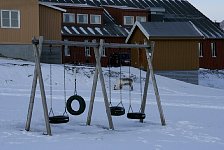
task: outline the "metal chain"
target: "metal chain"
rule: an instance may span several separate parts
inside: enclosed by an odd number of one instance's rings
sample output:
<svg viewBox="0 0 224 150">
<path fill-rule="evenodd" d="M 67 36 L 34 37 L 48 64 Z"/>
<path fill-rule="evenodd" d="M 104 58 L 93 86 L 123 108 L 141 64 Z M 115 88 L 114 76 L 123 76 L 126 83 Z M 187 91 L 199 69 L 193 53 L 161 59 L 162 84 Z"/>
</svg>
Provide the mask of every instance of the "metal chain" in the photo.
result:
<svg viewBox="0 0 224 150">
<path fill-rule="evenodd" d="M 64 114 L 69 115 L 67 114 L 66 103 L 67 103 L 66 99 L 67 101 L 66 96 L 66 74 L 65 70 L 66 72 L 66 67 L 64 63 L 64 75 L 63 73 L 64 81 L 64 100 L 65 106 L 64 107 L 64 111 L 63 115 L 66 115 Z"/>
<path fill-rule="evenodd" d="M 111 86 L 111 70 L 110 57 L 109 59 L 109 101 L 110 105 L 112 105 L 111 98 L 111 89 L 112 91 Z"/>
<path fill-rule="evenodd" d="M 121 69 L 122 66 L 121 61 L 121 55 L 119 55 L 119 59 L 120 63 L 119 61 L 120 65 L 120 86 L 119 84 L 120 88 L 119 86 L 120 90 L 120 101 L 122 104 L 122 91 L 121 78 L 122 74 Z"/>
<path fill-rule="evenodd" d="M 78 68 L 75 67 L 75 63 L 74 66 L 74 95 L 77 95 L 77 84 L 76 73 L 76 69 Z"/>
<path fill-rule="evenodd" d="M 49 74 L 50 82 L 50 106 L 49 117 L 52 113 L 53 115 L 54 117 L 53 107 L 52 100 L 53 102 L 52 94 L 53 96 L 52 87 L 52 65 L 50 62 L 50 76 Z M 51 47 L 52 47 L 50 44 L 50 57 L 52 54 L 52 52 Z"/>
</svg>

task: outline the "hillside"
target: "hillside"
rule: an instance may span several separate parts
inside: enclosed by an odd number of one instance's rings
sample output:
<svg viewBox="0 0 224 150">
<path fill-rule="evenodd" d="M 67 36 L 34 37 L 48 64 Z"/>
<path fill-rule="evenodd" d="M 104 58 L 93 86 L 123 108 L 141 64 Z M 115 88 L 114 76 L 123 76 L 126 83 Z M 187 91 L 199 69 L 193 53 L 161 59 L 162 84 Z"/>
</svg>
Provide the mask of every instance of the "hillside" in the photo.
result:
<svg viewBox="0 0 224 150">
<path fill-rule="evenodd" d="M 45 127 L 39 88 L 37 90 L 30 133 L 24 130 L 25 126 L 34 69 L 34 63 L 26 61 L 0 58 L 0 68 L 1 72 L 0 77 L 0 143 L 2 150 L 10 150 L 14 149 L 19 150 L 29 149 L 36 150 L 43 150 L 52 149 L 56 150 L 67 149 L 80 149 L 84 150 L 91 149 L 102 149 L 112 150 L 116 149 L 143 150 L 149 149 L 156 150 L 196 150 L 200 149 L 207 150 L 224 150 L 224 121 L 223 117 L 224 111 L 224 90 L 189 84 L 160 76 L 156 76 L 167 125 L 161 126 L 156 102 L 151 83 L 149 88 L 146 111 L 146 118 L 144 124 L 140 123 L 136 120 L 131 120 L 127 119 L 126 115 L 119 117 L 113 117 L 115 131 L 108 130 L 108 124 L 103 101 L 100 83 L 98 84 L 91 126 L 86 126 L 86 121 L 93 78 L 94 68 L 83 66 L 77 66 L 77 91 L 86 101 L 87 106 L 85 112 L 79 116 L 75 116 L 69 115 L 70 119 L 69 124 L 51 125 L 53 136 L 51 137 L 42 134 L 46 132 Z M 134 79 L 134 89 L 131 93 L 126 86 L 122 91 L 111 90 L 111 98 L 113 105 L 117 105 L 121 98 L 127 113 L 130 99 L 134 111 L 138 111 L 140 107 L 141 92 L 140 83 L 140 73 L 138 69 L 131 68 L 131 75 Z M 63 65 L 52 65 L 53 97 L 53 108 L 56 115 L 64 113 L 63 69 Z M 73 66 L 66 66 L 66 98 L 74 94 L 74 81 Z M 49 64 L 41 64 L 42 68 L 44 81 L 48 104 L 50 107 L 50 90 L 49 83 L 50 79 L 49 72 Z M 113 77 L 111 78 L 113 86 L 119 74 L 119 68 L 111 68 Z M 109 89 L 108 68 L 103 67 L 107 90 Z M 128 67 L 122 67 L 122 74 L 128 76 Z M 142 78 L 142 85 L 144 85 L 144 78 Z M 144 71 L 141 76 L 145 76 Z"/>
</svg>

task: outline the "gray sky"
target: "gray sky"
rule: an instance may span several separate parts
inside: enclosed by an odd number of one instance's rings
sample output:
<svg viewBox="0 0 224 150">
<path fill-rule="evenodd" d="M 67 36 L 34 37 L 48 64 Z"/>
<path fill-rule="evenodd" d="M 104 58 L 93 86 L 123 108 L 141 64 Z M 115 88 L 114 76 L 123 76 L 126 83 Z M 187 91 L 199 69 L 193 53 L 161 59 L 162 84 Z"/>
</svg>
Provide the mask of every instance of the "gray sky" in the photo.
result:
<svg viewBox="0 0 224 150">
<path fill-rule="evenodd" d="M 224 0 L 187 0 L 192 4 L 200 11 L 209 18 L 213 21 L 215 21 L 219 22 L 223 20 L 224 20 Z"/>
</svg>

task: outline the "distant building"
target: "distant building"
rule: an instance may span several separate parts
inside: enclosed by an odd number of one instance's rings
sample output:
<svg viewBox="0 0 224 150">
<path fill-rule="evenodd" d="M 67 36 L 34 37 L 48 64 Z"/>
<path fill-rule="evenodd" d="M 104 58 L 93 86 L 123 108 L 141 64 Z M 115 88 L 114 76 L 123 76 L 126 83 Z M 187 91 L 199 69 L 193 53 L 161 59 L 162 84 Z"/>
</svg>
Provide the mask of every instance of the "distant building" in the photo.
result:
<svg viewBox="0 0 224 150">
<path fill-rule="evenodd" d="M 198 58 L 192 57 L 198 60 L 191 61 L 199 61 L 199 67 L 211 69 L 224 69 L 224 31 L 217 25 L 199 11 L 186 0 L 161 0 L 157 1 L 153 0 L 28 0 L 1 0 L 0 7 L 0 55 L 9 57 L 20 58 L 29 60 L 33 60 L 33 54 L 31 40 L 33 36 L 43 36 L 47 39 L 58 40 L 87 41 L 105 39 L 105 42 L 114 43 L 124 43 L 132 27 L 136 21 L 143 22 L 167 22 L 175 24 L 175 22 L 190 22 L 199 32 L 203 34 L 204 38 L 199 40 L 197 44 Z M 74 63 L 74 62 L 91 64 L 95 64 L 93 49 L 87 47 L 83 48 L 67 47 L 57 47 L 58 51 L 51 51 L 55 53 L 50 53 L 50 46 L 46 46 L 43 50 L 41 60 L 43 62 L 66 63 Z M 113 54 L 119 53 L 122 49 L 105 49 L 103 52 L 102 65 L 107 67 L 109 58 Z M 121 52 L 128 52 L 127 49 Z M 183 70 L 186 66 L 182 66 Z"/>
<path fill-rule="evenodd" d="M 136 22 L 134 26 L 128 36 L 126 40 L 127 43 L 139 43 L 143 44 L 145 42 L 150 43 L 150 41 L 155 41 L 155 46 L 153 54 L 153 69 L 159 74 L 167 76 L 173 78 L 181 80 L 190 82 L 196 84 L 198 83 L 198 72 L 199 67 L 198 52 L 198 42 L 204 38 L 203 34 L 190 22 L 144 22 L 146 23 L 140 22 Z M 147 67 L 147 64 L 145 52 L 144 50 L 137 51 L 134 48 L 131 52 L 131 60 L 132 66 L 137 67 L 143 67 L 146 71 Z M 188 74 L 188 76 L 185 75 Z"/>
</svg>

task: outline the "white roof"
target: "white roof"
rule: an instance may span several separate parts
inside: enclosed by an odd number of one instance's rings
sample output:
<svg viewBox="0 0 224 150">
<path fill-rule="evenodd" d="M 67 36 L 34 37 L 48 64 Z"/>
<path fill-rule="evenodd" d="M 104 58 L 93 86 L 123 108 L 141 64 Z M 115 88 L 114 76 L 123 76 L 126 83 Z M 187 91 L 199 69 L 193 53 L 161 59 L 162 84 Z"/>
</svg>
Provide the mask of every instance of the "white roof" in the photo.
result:
<svg viewBox="0 0 224 150">
<path fill-rule="evenodd" d="M 66 10 L 58 7 L 54 6 L 47 2 L 39 2 L 39 4 L 45 6 L 59 11 L 66 12 Z"/>
</svg>

